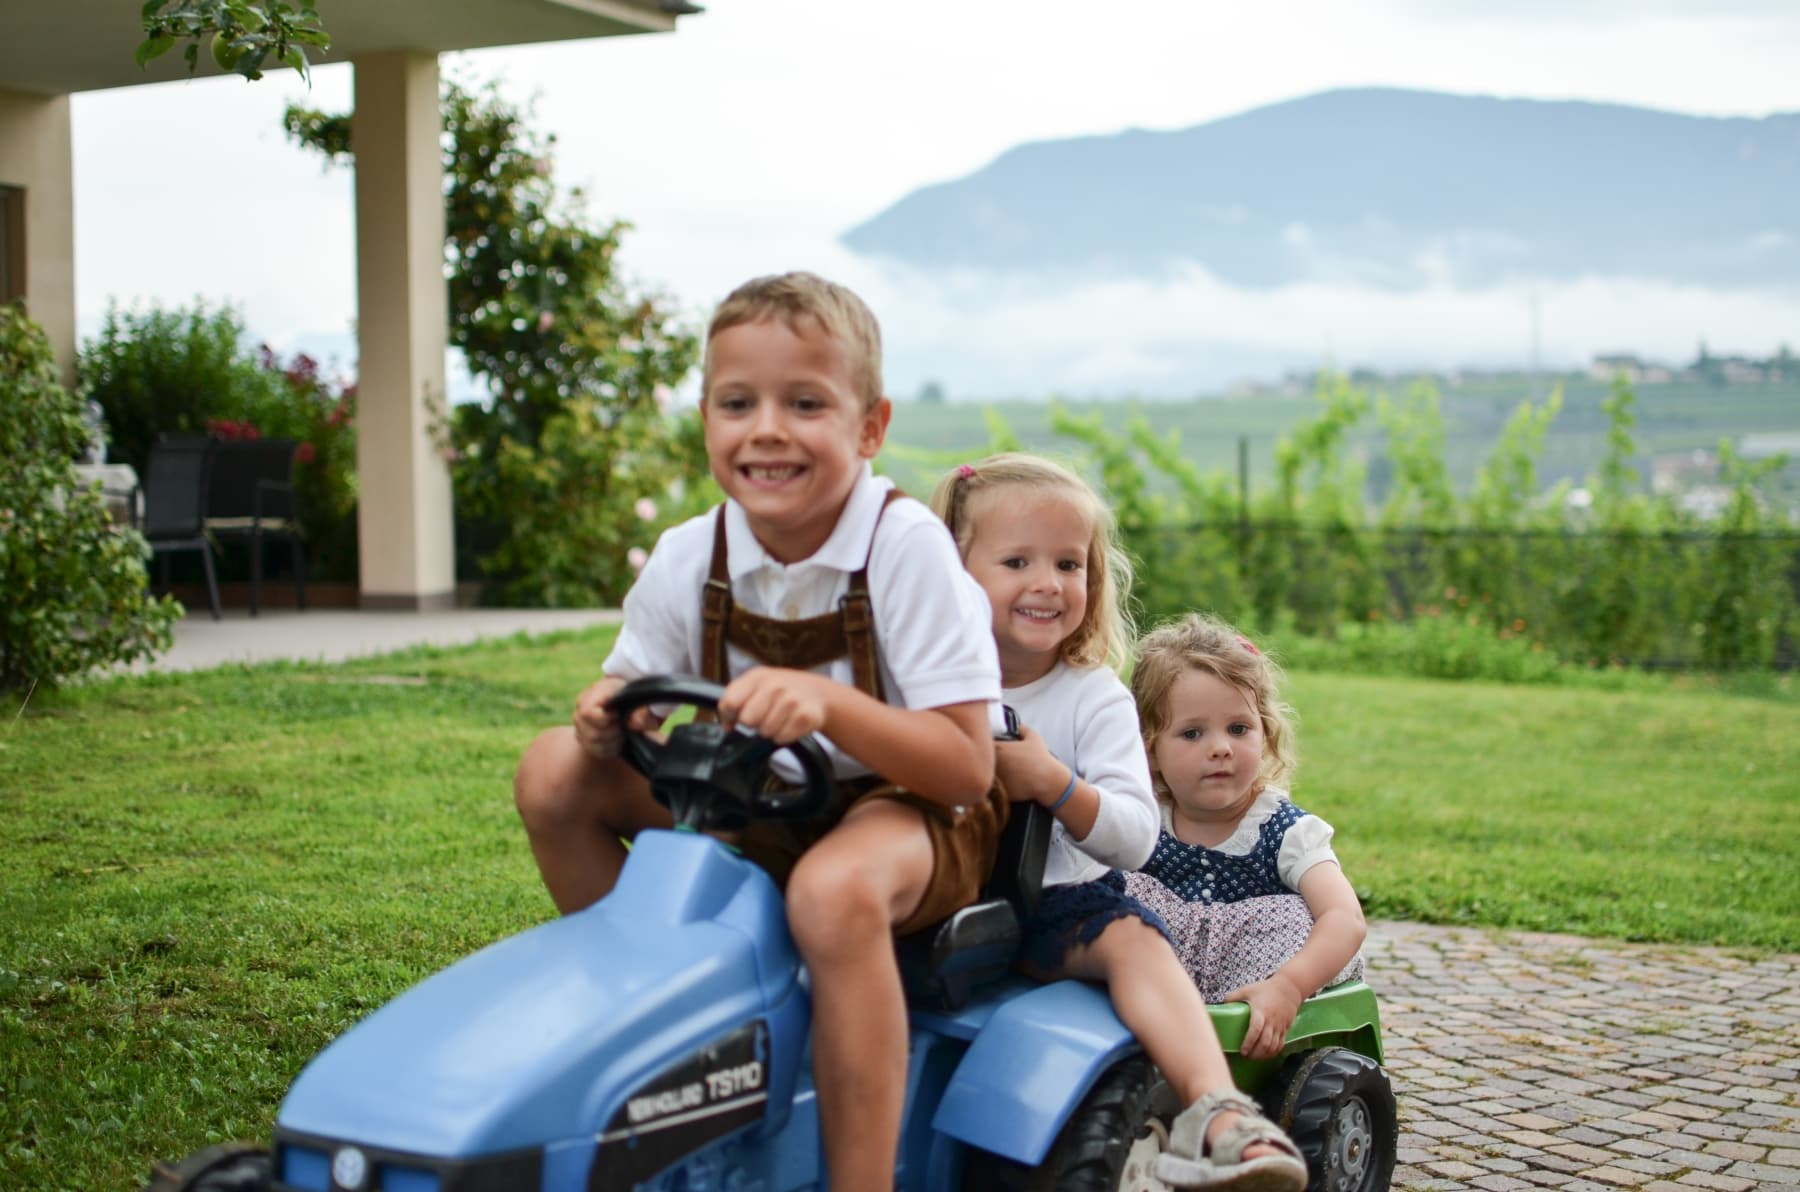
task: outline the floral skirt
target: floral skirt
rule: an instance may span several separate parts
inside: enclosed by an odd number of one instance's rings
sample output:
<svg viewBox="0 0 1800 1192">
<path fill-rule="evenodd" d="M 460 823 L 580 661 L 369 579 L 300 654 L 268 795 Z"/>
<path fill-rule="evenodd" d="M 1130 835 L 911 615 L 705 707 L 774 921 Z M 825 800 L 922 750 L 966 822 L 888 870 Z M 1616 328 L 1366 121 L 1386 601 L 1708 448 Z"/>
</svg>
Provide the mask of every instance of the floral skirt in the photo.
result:
<svg viewBox="0 0 1800 1192">
<path fill-rule="evenodd" d="M 1126 891 L 1125 875 L 1112 869 L 1094 881 L 1045 887 L 1035 912 L 1024 926 L 1020 961 L 1029 969 L 1045 974 L 1059 971 L 1068 952 L 1073 948 L 1091 943 L 1112 922 L 1123 917 L 1136 917 L 1170 939 L 1171 932 L 1160 916 Z"/>
<path fill-rule="evenodd" d="M 1165 923 L 1172 946 L 1208 1003 L 1222 1003 L 1232 991 L 1267 979 L 1302 948 L 1313 928 L 1313 918 L 1303 898 L 1297 894 L 1272 895 L 1228 903 L 1187 902 L 1153 878 L 1138 872 L 1124 875 L 1124 891 L 1135 902 L 1149 909 Z M 1360 952 L 1327 985 L 1362 977 L 1365 966 Z"/>
</svg>

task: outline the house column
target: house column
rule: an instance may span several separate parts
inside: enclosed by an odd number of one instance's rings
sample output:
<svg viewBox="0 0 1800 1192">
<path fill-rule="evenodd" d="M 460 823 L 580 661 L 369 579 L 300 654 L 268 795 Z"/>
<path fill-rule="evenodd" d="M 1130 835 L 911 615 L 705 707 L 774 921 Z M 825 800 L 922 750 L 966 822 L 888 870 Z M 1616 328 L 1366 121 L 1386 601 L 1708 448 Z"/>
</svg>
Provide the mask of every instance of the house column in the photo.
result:
<svg viewBox="0 0 1800 1192">
<path fill-rule="evenodd" d="M 30 315 L 48 335 L 64 385 L 72 386 L 75 380 L 76 350 L 72 142 L 69 97 L 47 97 L 0 90 L 0 247 L 0 302 L 23 296 Z"/>
<path fill-rule="evenodd" d="M 357 449 L 360 604 L 366 608 L 440 609 L 454 605 L 454 563 L 451 485 L 447 464 L 434 436 L 434 424 L 446 401 L 447 292 L 443 269 L 445 236 L 438 64 L 433 53 L 387 52 L 355 56 L 351 142 L 355 163 L 358 331 Z"/>
</svg>

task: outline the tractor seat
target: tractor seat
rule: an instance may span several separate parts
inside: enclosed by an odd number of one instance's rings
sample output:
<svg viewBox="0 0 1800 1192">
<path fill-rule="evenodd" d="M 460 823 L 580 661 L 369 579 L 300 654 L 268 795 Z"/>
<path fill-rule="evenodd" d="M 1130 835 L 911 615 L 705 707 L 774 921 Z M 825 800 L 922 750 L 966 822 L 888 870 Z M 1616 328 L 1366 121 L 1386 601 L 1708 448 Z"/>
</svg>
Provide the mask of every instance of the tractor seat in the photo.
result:
<svg viewBox="0 0 1800 1192">
<path fill-rule="evenodd" d="M 1040 896 L 1053 818 L 1037 803 L 1014 803 L 998 846 L 994 870 L 980 900 L 960 909 L 937 926 L 899 939 L 897 949 L 900 969 L 909 1002 L 921 1008 L 942 1011 L 960 1010 L 976 987 L 1007 974 L 1022 943 L 1022 925 L 1035 909 Z"/>
</svg>

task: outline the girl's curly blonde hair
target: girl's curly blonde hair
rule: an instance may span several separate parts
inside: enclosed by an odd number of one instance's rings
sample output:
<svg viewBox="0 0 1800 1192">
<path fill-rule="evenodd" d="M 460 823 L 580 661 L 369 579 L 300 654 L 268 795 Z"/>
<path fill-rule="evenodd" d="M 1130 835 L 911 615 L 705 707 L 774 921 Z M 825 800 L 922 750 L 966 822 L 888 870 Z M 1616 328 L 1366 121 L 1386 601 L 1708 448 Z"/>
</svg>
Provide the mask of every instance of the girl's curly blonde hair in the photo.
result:
<svg viewBox="0 0 1800 1192">
<path fill-rule="evenodd" d="M 1171 689 L 1184 672 L 1201 670 L 1248 694 L 1259 717 L 1265 744 L 1257 781 L 1263 786 L 1285 783 L 1297 767 L 1294 710 L 1279 697 L 1283 674 L 1279 665 L 1230 624 L 1210 614 L 1194 612 L 1156 627 L 1140 640 L 1130 686 L 1137 705 L 1146 750 L 1169 725 L 1167 702 Z M 1166 793 L 1158 779 L 1158 796 L 1166 800 Z"/>
<path fill-rule="evenodd" d="M 1083 622 L 1059 646 L 1060 659 L 1072 667 L 1108 666 L 1119 670 L 1128 659 L 1134 630 L 1127 604 L 1132 576 L 1130 561 L 1115 541 L 1115 522 L 1110 508 L 1080 475 L 1051 459 L 1010 451 L 955 468 L 937 483 L 929 504 L 950 529 L 966 562 L 976 523 L 990 500 L 1001 494 L 1022 489 L 1065 497 L 1080 512 L 1090 530 L 1086 561 L 1087 599 Z"/>
</svg>

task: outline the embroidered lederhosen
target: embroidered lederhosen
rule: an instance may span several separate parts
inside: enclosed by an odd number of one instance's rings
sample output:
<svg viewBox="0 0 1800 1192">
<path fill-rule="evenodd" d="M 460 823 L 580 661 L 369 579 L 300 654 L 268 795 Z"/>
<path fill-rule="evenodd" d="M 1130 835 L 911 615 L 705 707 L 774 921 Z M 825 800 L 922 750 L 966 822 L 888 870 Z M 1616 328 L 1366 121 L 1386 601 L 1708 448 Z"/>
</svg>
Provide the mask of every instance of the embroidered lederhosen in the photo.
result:
<svg viewBox="0 0 1800 1192">
<path fill-rule="evenodd" d="M 803 822 L 762 822 L 751 825 L 738 840 L 744 855 L 766 869 L 783 888 L 798 857 L 840 821 L 853 803 L 866 798 L 890 798 L 920 811 L 933 847 L 934 873 L 917 909 L 895 929 L 900 935 L 929 926 L 975 899 L 989 874 L 1008 806 L 996 783 L 983 802 L 963 808 L 949 808 L 875 776 L 839 781 L 836 801 L 823 818 Z M 868 584 L 868 557 L 852 576 L 838 611 L 791 622 L 760 616 L 736 606 L 731 594 L 724 506 L 716 519 L 710 573 L 702 598 L 702 675 L 723 685 L 731 680 L 726 646 L 735 646 L 760 664 L 810 670 L 849 656 L 855 688 L 876 699 L 884 699 Z M 904 494 L 890 489 L 877 516 L 876 527 L 887 505 Z"/>
</svg>

